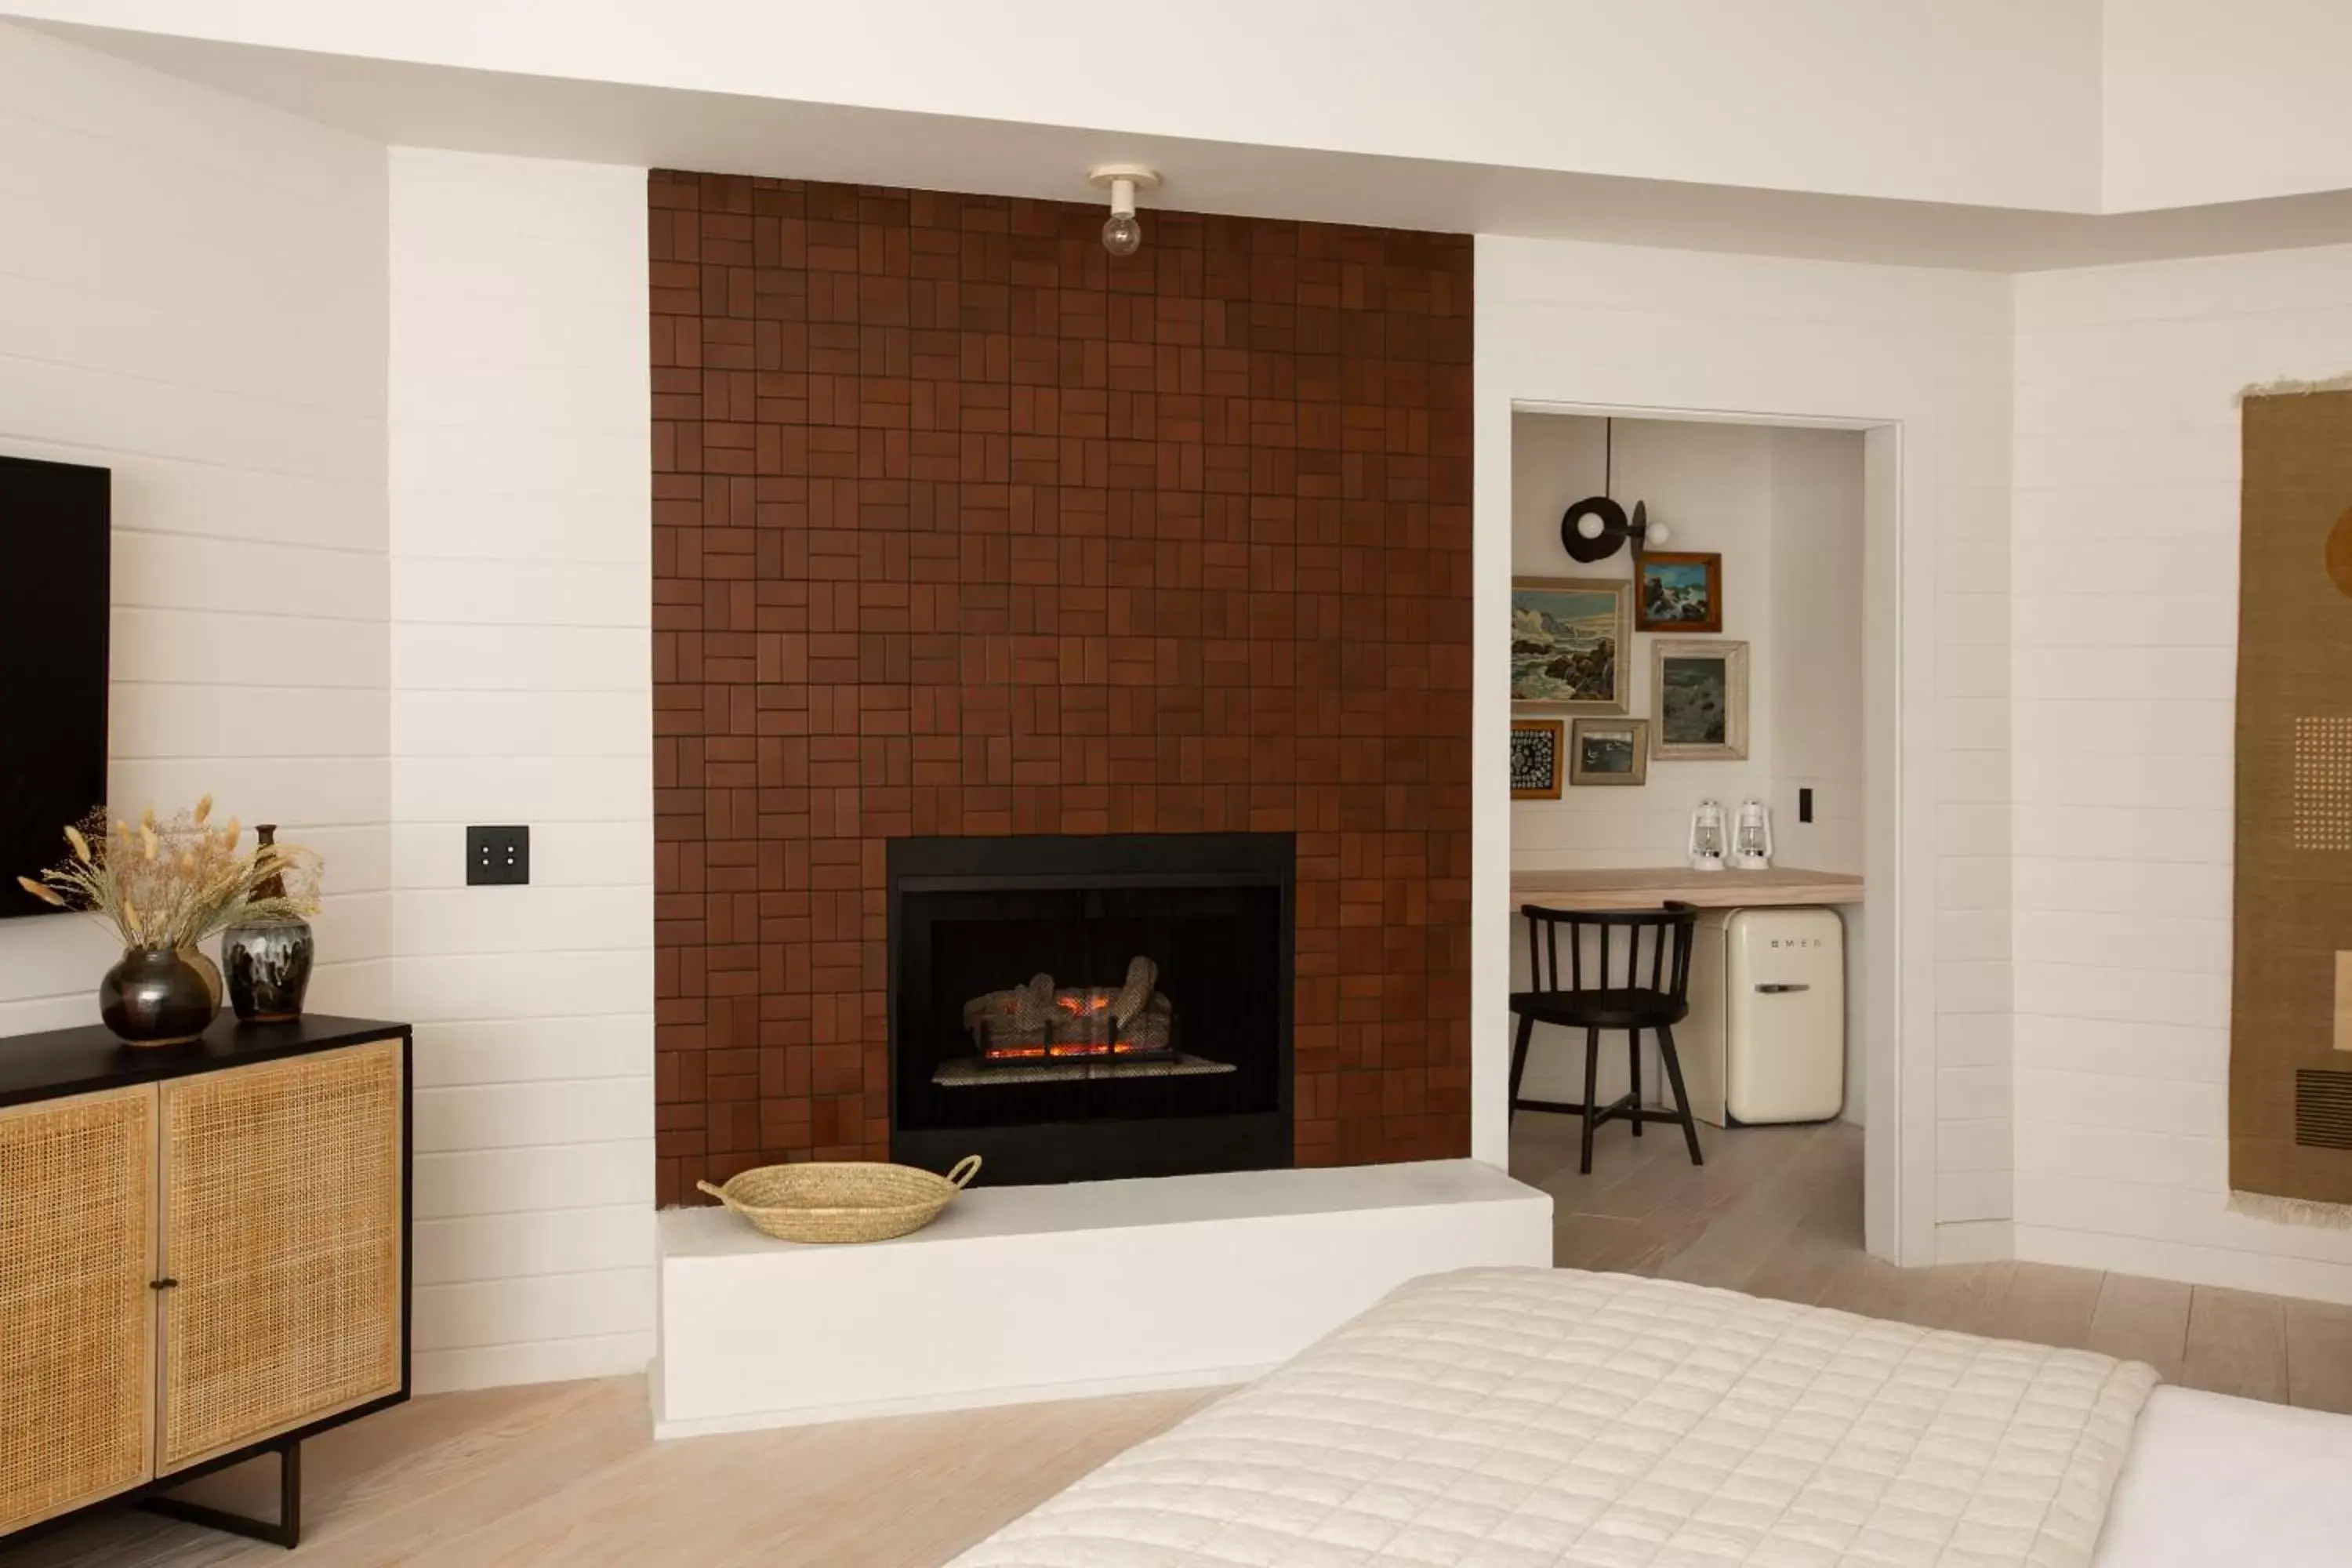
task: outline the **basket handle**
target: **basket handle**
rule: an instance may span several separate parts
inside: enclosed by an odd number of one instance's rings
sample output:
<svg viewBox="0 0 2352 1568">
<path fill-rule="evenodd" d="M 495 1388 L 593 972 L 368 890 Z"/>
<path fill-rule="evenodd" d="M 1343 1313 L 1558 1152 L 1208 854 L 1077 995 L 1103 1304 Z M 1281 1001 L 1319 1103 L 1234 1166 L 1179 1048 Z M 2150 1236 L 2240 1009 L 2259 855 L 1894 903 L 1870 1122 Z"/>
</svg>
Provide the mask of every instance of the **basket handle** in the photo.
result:
<svg viewBox="0 0 2352 1568">
<path fill-rule="evenodd" d="M 966 1156 L 956 1163 L 945 1178 L 959 1189 L 963 1188 L 977 1173 L 982 1163 L 982 1157 L 976 1153 Z"/>
<path fill-rule="evenodd" d="M 699 1191 L 717 1199 L 723 1205 L 731 1210 L 734 1206 L 733 1202 L 723 1189 L 714 1185 L 706 1179 L 697 1181 L 697 1186 Z"/>
</svg>

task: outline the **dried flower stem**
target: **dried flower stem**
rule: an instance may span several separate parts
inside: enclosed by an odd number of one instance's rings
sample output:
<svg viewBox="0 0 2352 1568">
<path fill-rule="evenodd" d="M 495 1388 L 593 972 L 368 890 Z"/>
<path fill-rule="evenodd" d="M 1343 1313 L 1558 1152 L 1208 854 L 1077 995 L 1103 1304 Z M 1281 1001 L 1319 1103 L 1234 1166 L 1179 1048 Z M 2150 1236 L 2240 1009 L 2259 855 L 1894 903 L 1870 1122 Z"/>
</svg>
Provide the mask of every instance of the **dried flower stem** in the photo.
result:
<svg viewBox="0 0 2352 1568">
<path fill-rule="evenodd" d="M 205 826 L 212 805 L 209 795 L 195 808 L 159 824 L 151 806 L 133 824 L 100 810 L 84 823 L 64 829 L 71 858 L 19 884 L 51 904 L 86 912 L 115 932 L 126 946 L 190 948 L 232 924 L 295 919 L 315 913 L 321 866 L 317 855 L 292 845 L 260 846 L 241 854 L 236 819 L 217 831 Z"/>
</svg>

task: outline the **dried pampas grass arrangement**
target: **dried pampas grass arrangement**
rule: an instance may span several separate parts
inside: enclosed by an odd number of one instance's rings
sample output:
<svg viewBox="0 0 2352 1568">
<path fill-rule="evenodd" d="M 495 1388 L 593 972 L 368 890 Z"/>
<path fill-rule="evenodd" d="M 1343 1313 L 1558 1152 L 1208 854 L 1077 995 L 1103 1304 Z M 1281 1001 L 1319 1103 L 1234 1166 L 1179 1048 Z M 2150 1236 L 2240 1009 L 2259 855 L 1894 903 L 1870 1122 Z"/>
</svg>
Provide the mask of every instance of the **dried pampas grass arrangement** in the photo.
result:
<svg viewBox="0 0 2352 1568">
<path fill-rule="evenodd" d="M 212 798 L 208 794 L 194 807 L 160 821 L 152 806 L 134 819 L 113 815 L 102 808 L 63 832 L 70 855 L 57 866 L 17 881 L 28 893 L 54 906 L 85 912 L 117 934 L 125 949 L 187 949 L 234 924 L 298 919 L 316 912 L 322 865 L 318 856 L 295 845 L 277 844 L 241 847 L 242 829 L 234 816 L 219 827 L 211 825 Z"/>
</svg>

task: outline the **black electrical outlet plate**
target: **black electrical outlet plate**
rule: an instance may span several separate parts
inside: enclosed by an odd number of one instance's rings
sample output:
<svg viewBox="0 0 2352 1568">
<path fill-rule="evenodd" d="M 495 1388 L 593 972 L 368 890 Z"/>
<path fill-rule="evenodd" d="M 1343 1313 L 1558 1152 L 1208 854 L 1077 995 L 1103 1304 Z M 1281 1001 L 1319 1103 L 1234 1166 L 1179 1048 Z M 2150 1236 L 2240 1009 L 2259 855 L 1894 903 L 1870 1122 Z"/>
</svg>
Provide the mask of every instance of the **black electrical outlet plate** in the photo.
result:
<svg viewBox="0 0 2352 1568">
<path fill-rule="evenodd" d="M 1801 787 L 1798 797 L 1798 815 L 1800 823 L 1811 823 L 1813 819 L 1813 793 L 1811 787 Z"/>
<path fill-rule="evenodd" d="M 524 826 L 469 826 L 467 830 L 467 881 L 468 885 L 519 885 L 530 882 L 530 829 Z"/>
</svg>

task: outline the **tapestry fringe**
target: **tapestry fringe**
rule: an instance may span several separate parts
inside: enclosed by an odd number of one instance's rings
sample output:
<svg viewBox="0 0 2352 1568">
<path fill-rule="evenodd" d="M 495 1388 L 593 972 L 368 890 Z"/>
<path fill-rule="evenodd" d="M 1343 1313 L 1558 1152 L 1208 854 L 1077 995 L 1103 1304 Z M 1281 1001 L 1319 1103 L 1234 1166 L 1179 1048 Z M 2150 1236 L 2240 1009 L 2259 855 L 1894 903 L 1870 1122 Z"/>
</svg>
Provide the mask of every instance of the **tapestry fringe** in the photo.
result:
<svg viewBox="0 0 2352 1568">
<path fill-rule="evenodd" d="M 2352 1229 L 2352 1205 L 2231 1190 L 2227 1205 L 2231 1211 L 2270 1222 L 2340 1229 Z"/>
<path fill-rule="evenodd" d="M 2242 406 L 2247 398 L 2279 395 L 2299 395 L 2352 390 L 2352 372 L 2347 374 L 2320 380 L 2284 379 L 2267 383 L 2252 384 L 2241 388 L 2233 399 L 2233 405 Z"/>
</svg>

